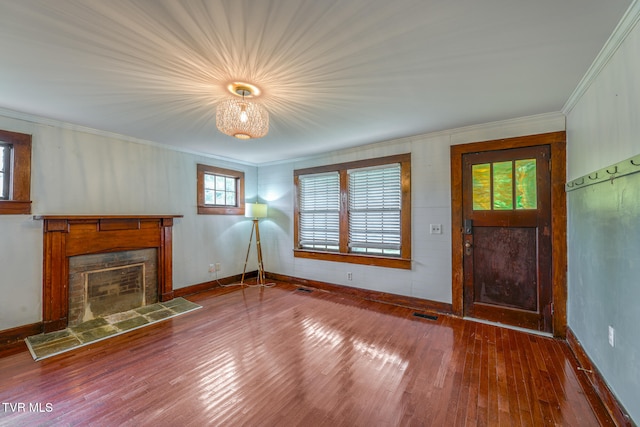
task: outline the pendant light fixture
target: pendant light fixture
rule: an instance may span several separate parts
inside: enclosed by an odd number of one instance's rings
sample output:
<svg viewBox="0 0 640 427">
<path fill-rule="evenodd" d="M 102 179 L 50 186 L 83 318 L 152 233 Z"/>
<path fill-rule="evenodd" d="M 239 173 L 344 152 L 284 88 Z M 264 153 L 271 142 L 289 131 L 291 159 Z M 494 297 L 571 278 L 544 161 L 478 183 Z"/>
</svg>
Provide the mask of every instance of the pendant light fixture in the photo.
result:
<svg viewBox="0 0 640 427">
<path fill-rule="evenodd" d="M 220 102 L 216 109 L 216 126 L 223 133 L 241 139 L 252 139 L 264 137 L 268 132 L 269 122 L 268 112 L 259 104 L 250 100 L 256 97 L 260 94 L 260 90 L 256 86 L 249 84 L 240 82 L 236 82 L 228 85 L 228 90 L 237 97 Z"/>
</svg>

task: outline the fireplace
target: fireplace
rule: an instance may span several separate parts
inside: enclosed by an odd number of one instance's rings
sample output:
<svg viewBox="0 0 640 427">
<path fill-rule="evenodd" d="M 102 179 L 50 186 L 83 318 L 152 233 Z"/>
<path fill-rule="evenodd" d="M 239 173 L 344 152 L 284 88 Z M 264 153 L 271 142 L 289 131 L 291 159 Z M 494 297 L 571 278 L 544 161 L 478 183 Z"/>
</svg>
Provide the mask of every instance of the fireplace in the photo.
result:
<svg viewBox="0 0 640 427">
<path fill-rule="evenodd" d="M 74 326 L 97 317 L 118 313 L 158 302 L 157 281 L 157 249 L 147 249 L 133 250 L 74 256 L 69 258 L 69 305 L 68 326 Z"/>
<path fill-rule="evenodd" d="M 43 305 L 43 326 L 45 333 L 72 326 L 99 315 L 109 314 L 160 301 L 173 299 L 172 278 L 172 232 L 173 220 L 180 215 L 162 216 L 39 216 L 33 218 L 44 220 Z"/>
</svg>

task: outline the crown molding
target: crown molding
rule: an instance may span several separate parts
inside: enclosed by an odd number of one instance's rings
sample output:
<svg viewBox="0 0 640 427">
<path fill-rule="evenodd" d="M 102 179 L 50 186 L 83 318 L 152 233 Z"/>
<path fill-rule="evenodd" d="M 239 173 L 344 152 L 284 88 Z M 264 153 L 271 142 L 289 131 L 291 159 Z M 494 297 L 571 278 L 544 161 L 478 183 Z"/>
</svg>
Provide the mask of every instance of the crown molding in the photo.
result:
<svg viewBox="0 0 640 427">
<path fill-rule="evenodd" d="M 58 120 L 43 117 L 28 113 L 11 110 L 0 107 L 0 117 L 5 117 L 11 119 L 19 120 L 37 125 L 49 126 L 79 132 L 81 132 L 97 136 L 150 146 L 176 152 L 214 159 L 221 161 L 253 167 L 257 167 L 257 164 L 252 163 L 196 151 L 182 149 L 175 146 L 142 139 L 107 131 L 92 128 Z"/>
<path fill-rule="evenodd" d="M 473 142 L 503 138 L 522 136 L 533 133 L 542 133 L 565 130 L 566 126 L 565 114 L 559 112 L 546 113 L 478 124 L 386 140 L 374 142 L 325 153 L 316 154 L 307 156 L 261 163 L 257 167 L 265 167 L 318 160 L 321 161 L 331 155 L 347 156 L 367 150 L 389 145 L 400 146 L 406 144 L 419 143 L 423 141 L 438 138 L 449 138 L 450 144 L 459 144 L 467 142 Z M 397 153 L 403 153 L 407 151 L 402 147 L 397 150 Z M 528 128 L 531 132 L 523 130 Z"/>
<path fill-rule="evenodd" d="M 451 145 L 492 140 L 506 138 L 558 131 L 562 131 L 566 129 L 566 116 L 561 112 L 551 112 L 509 119 L 462 127 L 453 129 L 445 132 L 451 136 Z"/>
<path fill-rule="evenodd" d="M 605 44 L 561 110 L 565 115 L 569 114 L 612 58 L 632 30 L 633 30 L 640 19 L 640 0 L 634 0 L 625 13 L 622 18 Z"/>
<path fill-rule="evenodd" d="M 0 116 L 23 121 L 39 125 L 50 126 L 128 142 L 146 145 L 182 153 L 214 159 L 221 161 L 253 167 L 272 166 L 325 158 L 329 154 L 335 154 L 346 155 L 385 145 L 399 145 L 417 142 L 421 140 L 442 137 L 449 137 L 452 143 L 462 143 L 466 135 L 471 134 L 477 134 L 512 128 L 515 134 L 503 135 L 499 137 L 519 136 L 523 133 L 518 128 L 525 126 L 545 125 L 554 124 L 553 129 L 561 127 L 564 131 L 564 115 L 560 112 L 554 112 L 497 121 L 410 136 L 375 142 L 348 148 L 330 153 L 323 153 L 291 159 L 287 159 L 257 164 L 189 150 L 180 149 L 174 146 L 141 139 L 111 132 L 105 131 L 26 113 L 7 109 L 0 107 Z M 474 135 L 473 141 L 483 140 L 479 135 Z M 489 140 L 498 138 L 492 135 L 488 135 L 484 139 Z"/>
</svg>

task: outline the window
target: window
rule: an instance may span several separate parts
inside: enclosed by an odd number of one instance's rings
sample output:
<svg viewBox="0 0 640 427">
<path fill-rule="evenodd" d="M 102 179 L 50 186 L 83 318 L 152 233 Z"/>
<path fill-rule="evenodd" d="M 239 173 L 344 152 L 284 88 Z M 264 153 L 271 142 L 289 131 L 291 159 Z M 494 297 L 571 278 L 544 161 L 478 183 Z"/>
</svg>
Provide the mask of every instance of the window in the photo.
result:
<svg viewBox="0 0 640 427">
<path fill-rule="evenodd" d="M 198 214 L 217 214 L 240 215 L 244 215 L 244 173 L 242 172 L 199 164 L 197 166 L 197 180 Z"/>
<path fill-rule="evenodd" d="M 340 200 L 340 177 L 337 171 L 332 173 L 304 175 L 299 177 L 299 247 L 306 249 L 331 250 L 335 251 L 339 250 Z"/>
<path fill-rule="evenodd" d="M 24 134 L 0 130 L 0 183 L 2 184 L 0 190 L 0 214 L 27 214 L 31 213 L 30 189 L 31 181 L 31 135 Z"/>
<path fill-rule="evenodd" d="M 537 169 L 536 159 L 522 159 L 472 165 L 473 199 L 473 210 L 477 211 L 486 210 L 514 210 L 537 209 L 537 187 L 536 183 Z"/>
<path fill-rule="evenodd" d="M 348 171 L 349 183 L 349 247 L 352 252 L 400 256 L 401 240 L 401 171 L 400 164 L 394 164 L 370 169 L 358 169 Z"/>
<path fill-rule="evenodd" d="M 293 171 L 297 201 L 294 219 L 295 256 L 299 257 L 410 269 L 411 265 L 411 233 L 410 154 L 395 156 Z"/>
<path fill-rule="evenodd" d="M 11 162 L 11 151 L 12 145 L 5 143 L 0 143 L 0 180 L 2 183 L 0 190 L 0 200 L 9 200 L 10 190 L 11 174 L 10 176 Z"/>
</svg>

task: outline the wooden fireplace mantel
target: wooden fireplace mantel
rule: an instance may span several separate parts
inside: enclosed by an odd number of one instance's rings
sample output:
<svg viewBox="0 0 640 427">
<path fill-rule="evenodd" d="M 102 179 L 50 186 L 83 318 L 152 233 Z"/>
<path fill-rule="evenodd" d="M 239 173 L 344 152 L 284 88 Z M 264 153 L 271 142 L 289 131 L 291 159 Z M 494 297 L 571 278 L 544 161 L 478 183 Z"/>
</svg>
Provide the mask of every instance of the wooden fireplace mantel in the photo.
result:
<svg viewBox="0 0 640 427">
<path fill-rule="evenodd" d="M 173 219 L 183 217 L 181 215 L 40 215 L 34 216 L 34 220 L 43 220 L 44 249 L 43 264 L 43 327 L 46 332 L 67 328 L 69 305 L 69 257 L 101 253 L 156 248 L 158 255 L 158 295 L 161 302 L 173 299 L 172 278 L 172 233 Z"/>
</svg>

